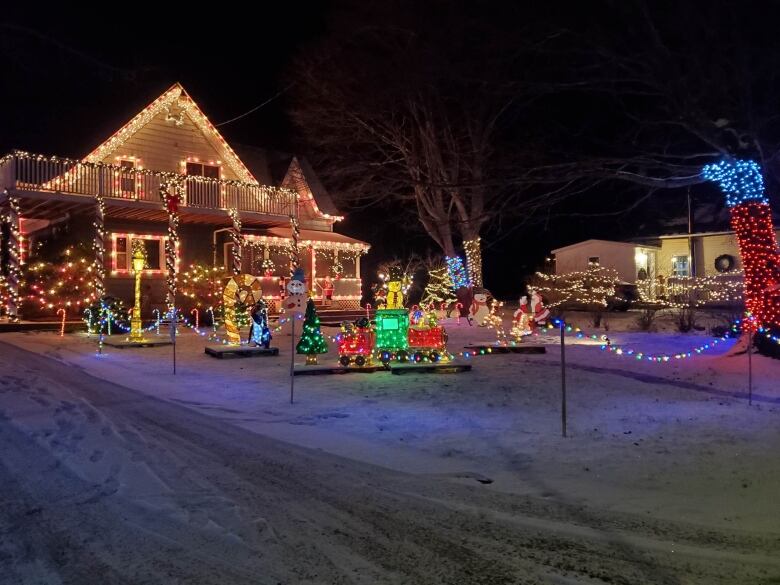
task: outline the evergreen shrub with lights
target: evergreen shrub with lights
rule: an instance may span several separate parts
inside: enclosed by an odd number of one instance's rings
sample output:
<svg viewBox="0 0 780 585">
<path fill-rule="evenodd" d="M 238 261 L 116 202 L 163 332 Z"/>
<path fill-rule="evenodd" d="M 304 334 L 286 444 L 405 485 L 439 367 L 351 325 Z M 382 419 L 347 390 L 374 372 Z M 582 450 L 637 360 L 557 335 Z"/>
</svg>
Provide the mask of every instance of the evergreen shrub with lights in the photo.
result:
<svg viewBox="0 0 780 585">
<path fill-rule="evenodd" d="M 49 250 L 59 244 L 53 241 L 35 252 L 34 256 L 24 265 L 21 284 L 21 295 L 23 300 L 25 318 L 53 317 L 61 307 L 73 316 L 80 315 L 95 299 L 93 253 L 89 248 L 79 245 L 68 246 L 56 252 Z"/>
<path fill-rule="evenodd" d="M 198 308 L 202 313 L 211 306 L 217 319 L 222 315 L 222 296 L 225 282 L 231 275 L 222 267 L 212 267 L 206 264 L 191 264 L 186 271 L 181 271 L 178 276 L 178 291 L 185 314 L 192 308 Z M 245 309 L 243 314 L 247 314 Z"/>
</svg>

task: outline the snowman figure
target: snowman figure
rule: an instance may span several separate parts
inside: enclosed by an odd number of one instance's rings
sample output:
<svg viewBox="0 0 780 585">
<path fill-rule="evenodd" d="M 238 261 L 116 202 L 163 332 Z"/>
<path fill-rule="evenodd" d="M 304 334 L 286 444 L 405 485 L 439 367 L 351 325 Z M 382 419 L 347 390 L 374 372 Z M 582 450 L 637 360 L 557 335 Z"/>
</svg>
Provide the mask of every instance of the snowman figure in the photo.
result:
<svg viewBox="0 0 780 585">
<path fill-rule="evenodd" d="M 307 301 L 304 272 L 302 268 L 296 268 L 287 284 L 287 296 L 283 302 L 283 306 L 286 312 L 292 316 L 300 317 L 304 314 Z"/>
<path fill-rule="evenodd" d="M 476 287 L 473 290 L 473 295 L 470 313 L 473 320 L 480 326 L 486 326 L 486 322 L 485 320 L 490 314 L 490 308 L 489 303 L 490 295 L 486 288 Z"/>
</svg>

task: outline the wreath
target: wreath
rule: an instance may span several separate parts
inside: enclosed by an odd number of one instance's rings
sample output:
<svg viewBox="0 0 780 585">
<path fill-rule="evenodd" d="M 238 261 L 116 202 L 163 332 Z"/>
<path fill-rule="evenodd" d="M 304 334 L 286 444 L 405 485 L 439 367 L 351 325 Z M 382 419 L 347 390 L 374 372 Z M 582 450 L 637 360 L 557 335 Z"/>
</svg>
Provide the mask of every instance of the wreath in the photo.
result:
<svg viewBox="0 0 780 585">
<path fill-rule="evenodd" d="M 344 268 L 342 264 L 338 263 L 337 263 L 333 265 L 332 270 L 333 273 L 336 278 L 340 278 L 344 271 Z"/>
<path fill-rule="evenodd" d="M 261 264 L 261 268 L 263 272 L 263 273 L 272 272 L 275 270 L 275 265 L 273 261 L 269 258 L 263 260 Z"/>
<path fill-rule="evenodd" d="M 729 272 L 734 269 L 736 263 L 735 259 L 732 255 L 726 254 L 722 254 L 716 258 L 714 262 L 714 266 L 717 272 L 722 273 Z"/>
</svg>

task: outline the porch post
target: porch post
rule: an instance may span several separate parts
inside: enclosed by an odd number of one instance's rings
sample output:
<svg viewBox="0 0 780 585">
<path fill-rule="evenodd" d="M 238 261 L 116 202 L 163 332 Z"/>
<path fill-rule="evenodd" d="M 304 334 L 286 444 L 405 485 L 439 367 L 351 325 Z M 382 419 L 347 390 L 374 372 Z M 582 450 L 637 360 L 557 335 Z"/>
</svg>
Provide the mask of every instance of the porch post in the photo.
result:
<svg viewBox="0 0 780 585">
<path fill-rule="evenodd" d="M 9 226 L 8 243 L 8 273 L 6 279 L 7 302 L 6 309 L 9 320 L 15 323 L 20 321 L 21 301 L 19 288 L 21 277 L 21 253 L 20 240 L 21 242 L 19 199 L 5 192 L 7 203 L 7 212 L 4 217 L 5 221 Z"/>
<path fill-rule="evenodd" d="M 232 247 L 232 271 L 234 275 L 240 275 L 242 272 L 242 241 L 241 230 L 242 226 L 239 211 L 235 208 L 230 208 L 228 213 L 233 223 L 233 227 L 231 231 Z"/>
<path fill-rule="evenodd" d="M 356 253 L 355 267 L 356 265 L 356 278 L 360 279 L 361 278 L 360 271 L 360 264 L 361 252 Z"/>
<path fill-rule="evenodd" d="M 94 261 L 95 279 L 95 292 L 98 299 L 101 299 L 106 294 L 105 285 L 105 205 L 103 196 L 100 192 L 95 199 L 95 220 L 93 223 L 95 230 L 93 243 L 93 247 L 95 255 Z"/>
</svg>

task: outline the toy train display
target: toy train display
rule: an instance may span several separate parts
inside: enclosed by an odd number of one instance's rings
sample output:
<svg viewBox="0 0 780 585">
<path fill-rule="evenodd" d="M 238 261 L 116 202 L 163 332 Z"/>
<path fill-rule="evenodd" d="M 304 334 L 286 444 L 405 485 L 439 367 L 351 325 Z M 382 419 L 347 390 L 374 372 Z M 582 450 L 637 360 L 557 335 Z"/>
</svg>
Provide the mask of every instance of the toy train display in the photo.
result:
<svg viewBox="0 0 780 585">
<path fill-rule="evenodd" d="M 362 318 L 352 323 L 343 324 L 341 332 L 337 339 L 340 364 L 345 367 L 353 365 L 359 367 L 374 365 L 374 361 L 379 361 L 387 368 L 392 361 L 435 362 L 449 361 L 450 357 L 446 349 L 447 335 L 445 329 L 436 323 L 435 315 L 416 312 L 411 323 L 409 311 L 405 309 L 378 309 L 374 321 Z"/>
</svg>

